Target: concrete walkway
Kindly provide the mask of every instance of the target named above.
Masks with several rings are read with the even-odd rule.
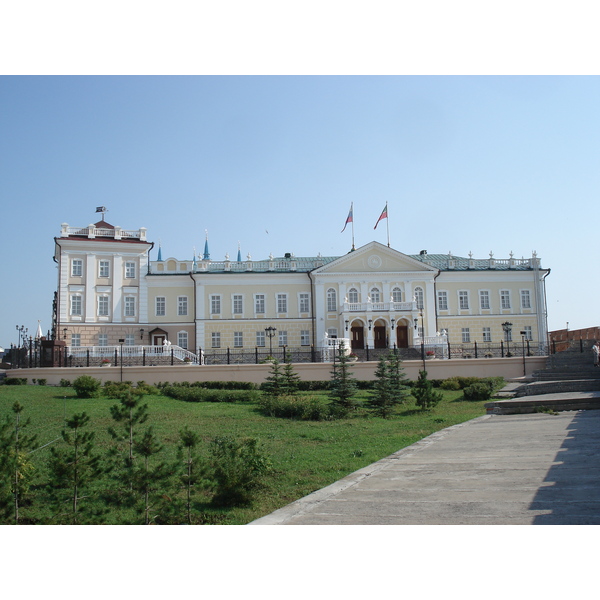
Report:
[[[600,524],[600,410],[562,412],[557,415],[543,414],[488,415],[440,431],[335,483],[255,521],[250,525],[294,524],[301,525],[366,524],[371,525],[416,524]]]

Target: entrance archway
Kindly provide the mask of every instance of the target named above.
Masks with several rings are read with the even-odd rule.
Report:
[[[356,321],[352,323],[351,332],[351,347],[354,351],[354,349],[364,349],[364,324],[360,321]]]
[[[409,337],[408,326],[402,323],[396,326],[396,344],[398,348],[409,348]]]
[[[374,348],[387,348],[388,345],[387,340],[387,328],[385,322],[377,321],[374,327]]]

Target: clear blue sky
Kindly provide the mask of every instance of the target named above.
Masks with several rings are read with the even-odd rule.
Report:
[[[162,244],[163,257],[191,258],[194,246],[201,253],[207,229],[212,259],[236,256],[239,240],[244,258],[249,252],[254,260],[291,251],[297,255],[342,255],[351,248],[350,228],[341,233],[351,202],[354,206],[356,246],[375,240],[386,243],[386,226],[373,227],[387,201],[392,246],[403,253],[451,253],[486,258],[492,250],[496,258],[529,257],[534,249],[551,272],[547,284],[550,329],[600,325],[595,306],[599,295],[596,231],[600,185],[600,77],[395,76],[354,76],[20,77],[0,76],[0,168],[1,226],[4,269],[0,334],[0,346],[16,342],[16,325],[25,325],[33,333],[40,318],[44,332],[49,328],[57,273],[52,257],[61,222],[80,227],[96,221],[95,206],[108,207],[107,221],[129,230],[147,226],[149,239]]]

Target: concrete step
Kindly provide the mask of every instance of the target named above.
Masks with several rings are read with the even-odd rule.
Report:
[[[585,379],[581,380],[569,380],[547,381],[537,381],[524,385],[518,388],[515,393],[515,397],[520,397],[546,394],[575,392],[600,391],[600,380],[594,380]]]
[[[600,391],[589,391],[587,392],[573,392],[555,393],[514,398],[510,399],[494,400],[485,404],[486,409],[488,414],[522,414],[538,412],[554,411],[558,412],[563,411],[600,409]]]

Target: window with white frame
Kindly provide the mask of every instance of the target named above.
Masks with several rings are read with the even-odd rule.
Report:
[[[444,311],[448,310],[448,295],[446,291],[438,291],[438,310],[444,310]]]
[[[186,316],[188,313],[188,297],[186,296],[179,296],[178,299],[178,316]]]
[[[486,342],[490,342],[492,341],[491,332],[491,328],[489,327],[483,327],[483,341]]]
[[[98,316],[108,316],[109,314],[109,297],[107,296],[98,296]]]
[[[78,294],[71,295],[71,316],[82,316],[82,296]]]
[[[135,334],[131,333],[129,333],[125,335],[125,346],[134,346],[135,344]]]
[[[299,312],[302,313],[309,313],[310,311],[310,301],[309,294],[307,293],[300,293],[299,296]]]
[[[234,347],[239,348],[243,347],[243,332],[234,332]]]
[[[100,260],[99,263],[99,271],[98,276],[101,278],[108,278],[110,275],[110,262],[107,260]]]
[[[277,294],[277,312],[280,313],[287,313],[287,294]]]
[[[462,310],[468,310],[469,308],[469,302],[468,291],[461,290],[463,291],[459,291],[459,309]]]
[[[331,288],[327,290],[327,312],[337,312],[337,298],[336,289]]]
[[[414,291],[414,295],[418,310],[419,309],[423,309],[424,307],[424,293],[422,288],[420,287],[416,287]]]
[[[521,290],[520,294],[521,296],[521,308],[526,309],[530,309],[531,307],[531,301],[530,290]]]
[[[265,295],[263,294],[256,294],[255,297],[255,313],[258,314],[264,314],[265,312]]]
[[[301,330],[300,334],[301,346],[309,346],[310,344],[310,334],[309,330]]]
[[[77,333],[73,333],[72,335],[71,333],[71,346],[74,347],[80,347],[81,345],[81,334]]]
[[[510,290],[500,290],[501,305],[501,309],[510,309],[511,307],[510,294]]]
[[[220,332],[212,332],[211,335],[211,347],[214,348],[220,348],[221,346],[221,336]]]
[[[103,347],[108,346],[108,334],[104,333],[100,333],[99,335],[98,333],[98,346],[99,346]]]
[[[219,295],[211,295],[210,298],[210,310],[211,314],[215,315],[221,313],[221,296]]]
[[[371,298],[371,302],[374,303],[380,303],[381,301],[381,293],[378,287],[373,287],[370,292]]]
[[[256,346],[259,347],[265,347],[266,343],[266,338],[265,331],[257,331],[256,334]]]
[[[136,278],[136,263],[131,261],[127,261],[129,262],[125,262],[125,278],[132,279]]]
[[[328,328],[327,331],[328,337],[336,339],[338,336],[338,332],[337,328]]]
[[[185,331],[179,331],[177,335],[177,345],[184,349],[188,349],[188,333]]]
[[[81,277],[83,274],[83,260],[81,259],[73,259],[71,263],[71,276],[76,277]]]
[[[525,339],[531,341],[533,340],[532,333],[532,326],[526,326],[522,329],[525,331]]]
[[[288,340],[288,338],[287,331],[281,331],[281,329],[278,333],[278,344],[280,347],[283,346],[287,346]]]
[[[470,329],[468,328],[462,328],[462,342],[465,343],[470,343]]]
[[[479,293],[480,305],[480,309],[485,310],[489,310],[490,308],[490,298],[489,291],[485,290],[480,290]]]
[[[156,297],[155,300],[155,315],[158,316],[165,316],[166,314],[166,298],[164,297]]]
[[[135,317],[135,297],[131,296],[126,296],[124,299],[124,316],[129,317]]]
[[[395,286],[392,290],[392,301],[396,303],[398,303],[402,302],[402,292],[401,288]]]
[[[357,289],[353,287],[348,290],[348,302],[351,303],[358,303],[359,301],[359,294]]]
[[[241,295],[235,294],[237,295],[233,295],[233,301],[232,299],[233,307],[233,314],[242,314],[243,312],[243,296]]]

